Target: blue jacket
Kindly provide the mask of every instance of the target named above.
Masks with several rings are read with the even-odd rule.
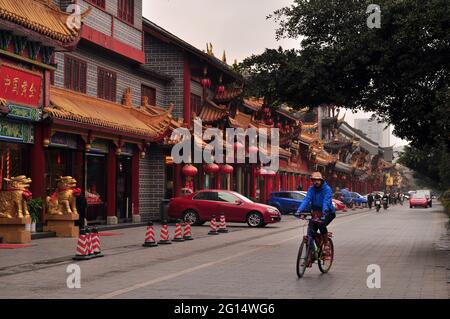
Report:
[[[325,182],[324,182],[319,190],[312,186],[308,188],[307,194],[299,208],[298,207],[297,213],[301,213],[311,205],[314,210],[318,210],[322,211],[324,217],[329,213],[335,214],[335,209],[332,203],[332,190],[330,186]]]

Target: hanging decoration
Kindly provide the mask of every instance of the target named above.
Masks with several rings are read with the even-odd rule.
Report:
[[[211,164],[207,164],[204,166],[204,170],[206,174],[217,174],[220,170],[220,166],[214,163],[209,163]]]
[[[204,75],[203,79],[201,79],[201,84],[204,89],[212,87],[211,86],[211,81],[207,76],[207,67],[204,67],[203,71],[203,75]]]
[[[234,169],[233,166],[229,165],[230,164],[225,164],[220,167],[220,171],[222,174],[226,174],[227,175],[233,173]]]

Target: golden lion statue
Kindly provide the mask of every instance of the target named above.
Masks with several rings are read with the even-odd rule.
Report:
[[[21,176],[13,177],[4,179],[7,183],[6,190],[0,192],[0,218],[22,218],[30,215],[28,209],[26,201],[33,197],[31,193],[28,189],[32,180],[23,175]]]
[[[80,188],[76,188],[77,182],[73,177],[69,176],[62,176],[57,180],[57,188],[54,193],[46,198],[47,208],[47,213],[51,215],[78,215],[76,204],[76,197],[80,196],[81,192]]]

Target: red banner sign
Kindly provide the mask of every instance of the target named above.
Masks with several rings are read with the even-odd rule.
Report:
[[[34,107],[38,107],[40,99],[42,82],[42,76],[39,74],[12,66],[3,64],[0,67],[0,98],[6,99],[8,101],[14,102],[22,105]]]

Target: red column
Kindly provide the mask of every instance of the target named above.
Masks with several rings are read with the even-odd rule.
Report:
[[[307,178],[305,174],[302,178],[303,182],[303,191],[307,191]]]
[[[184,123],[187,124],[187,127],[190,128],[191,116],[190,93],[191,95],[191,75],[189,62],[188,57],[189,56],[185,55],[184,60],[184,114]]]
[[[273,177],[269,176],[267,178],[267,189],[266,204],[269,201],[272,190],[273,180],[272,182]]]
[[[221,188],[221,177],[220,173],[217,173],[216,180],[216,189],[220,190]]]
[[[181,164],[174,164],[175,166],[175,197],[179,197],[181,195],[182,181],[182,169]]]
[[[31,177],[32,183],[30,188],[34,198],[42,198],[46,195],[45,192],[45,182],[44,178],[45,172],[45,157],[43,143],[42,125],[38,123],[35,127],[35,141],[32,147],[31,154],[32,161],[31,162]]]
[[[280,177],[279,173],[277,173],[275,179],[275,191],[279,191],[280,189]]]
[[[257,181],[256,172],[256,168],[255,164],[252,164],[252,182],[253,180],[251,191],[251,196],[254,200],[256,197],[256,185]]]
[[[110,148],[109,152],[107,156],[107,167],[108,171],[107,180],[107,216],[116,216],[116,172],[117,160],[115,152],[113,148]]]
[[[132,197],[133,215],[139,215],[139,170],[140,156],[139,152],[135,152],[135,153],[132,158],[132,182],[131,180],[132,186]]]
[[[287,175],[285,174],[283,174],[282,181],[282,188],[283,190],[287,190]]]

